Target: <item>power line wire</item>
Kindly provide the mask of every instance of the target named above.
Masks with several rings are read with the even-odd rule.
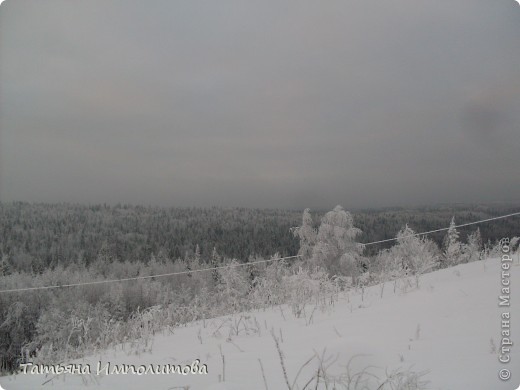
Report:
[[[91,285],[96,285],[120,282],[140,280],[179,275],[190,274],[228,268],[245,266],[284,260],[298,258],[302,255],[293,255],[295,256],[281,257],[264,260],[260,260],[244,263],[239,263],[200,269],[182,271],[169,273],[118,279],[114,279],[86,282],[75,283],[56,285],[31,287],[11,289],[0,290],[0,293],[18,292],[55,289],[69,287],[75,287]],[[473,225],[510,217],[520,215],[520,211],[515,213],[509,214],[477,221],[454,226],[457,228]],[[449,230],[449,227],[447,227],[400,237],[399,239],[407,238]],[[381,243],[395,241],[399,238],[391,238],[367,243],[359,244],[364,247]]]
[[[491,218],[486,219],[467,223],[454,226],[456,228],[458,228],[473,225],[491,221],[510,217],[520,215],[520,211],[515,213],[509,214]],[[446,228],[442,228],[424,232],[418,233],[413,234],[401,237],[399,239],[407,238],[439,232],[450,230],[450,226]],[[387,242],[396,241],[399,238],[393,237],[395,238],[386,239],[372,242],[363,244],[361,245],[366,246],[373,245]]]
[[[62,288],[104,284],[109,283],[140,280],[156,278],[169,276],[189,274],[214,270],[244,266],[256,264],[265,263],[300,257],[302,257],[299,255],[283,257],[264,260],[260,260],[244,263],[229,264],[227,265],[208,268],[181,271],[169,273],[134,277],[117,279],[113,279],[96,281],[75,283],[55,285],[31,287],[23,288],[0,290],[0,293],[30,291]]]

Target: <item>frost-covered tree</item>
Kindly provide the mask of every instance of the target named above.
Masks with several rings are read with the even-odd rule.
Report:
[[[91,268],[100,275],[106,276],[109,268],[114,260],[111,251],[110,247],[107,241],[108,240],[104,240],[98,253],[95,261],[91,264]]]
[[[381,250],[376,257],[374,263],[371,267],[372,272],[379,274],[379,281],[382,283],[394,280],[399,279],[405,276],[405,270],[403,269],[401,259],[394,254],[392,250],[394,247],[382,250]]]
[[[444,241],[444,250],[445,266],[447,267],[455,265],[459,263],[462,251],[461,244],[459,241],[459,234],[455,226],[455,221],[454,216],[452,219]]]
[[[381,294],[383,294],[384,282],[389,281],[394,281],[394,293],[397,286],[398,281],[402,279],[407,281],[406,286],[409,286],[409,276],[415,277],[416,286],[419,287],[419,276],[435,268],[438,262],[438,249],[435,243],[429,240],[425,237],[420,237],[407,225],[397,233],[397,244],[391,248],[381,251],[377,257],[374,269],[379,275],[379,280],[382,284]]]
[[[184,261],[186,265],[186,271],[189,271],[189,277],[191,277],[194,275],[190,272],[192,271],[200,268],[201,262],[200,246],[197,244],[195,248],[195,252],[191,255],[186,252]]]
[[[312,260],[316,265],[323,267],[328,271],[330,275],[344,275],[353,277],[354,279],[359,275],[362,262],[362,246],[354,240],[361,233],[360,229],[354,227],[352,215],[347,211],[338,205],[323,217],[318,231],[316,244],[313,249]]]
[[[411,228],[407,225],[397,233],[397,245],[392,248],[391,252],[400,262],[402,269],[407,273],[414,275],[425,273],[435,267],[437,260],[435,254],[430,250],[431,244],[426,238],[417,236]]]
[[[5,276],[10,274],[11,272],[8,260],[8,256],[5,254],[3,254],[1,259],[0,262],[0,276]]]
[[[220,262],[218,253],[216,247],[214,247],[212,252],[211,259],[211,268],[215,268],[219,266]],[[220,275],[218,271],[218,269],[213,269],[212,272],[212,277],[213,281],[217,286],[220,282]]]
[[[227,307],[231,311],[242,310],[246,309],[247,298],[250,286],[249,284],[247,275],[244,269],[246,267],[241,267],[237,261],[234,258],[226,267],[218,270],[221,282],[218,286],[217,289],[219,297],[219,301]]]
[[[201,255],[200,248],[198,244],[197,243],[195,250],[195,252],[194,259],[196,263],[200,263]]]
[[[281,260],[282,261],[275,261],[266,264],[261,274],[256,276],[252,284],[252,288],[249,294],[251,302],[258,307],[267,307],[284,303],[287,297],[287,290],[283,278],[289,274],[290,270],[285,261]],[[271,257],[272,259],[279,258],[279,254],[277,253]]]
[[[302,257],[303,261],[312,258],[313,248],[316,243],[317,237],[317,233],[313,226],[312,217],[310,213],[310,209],[304,209],[302,220],[302,225],[293,229],[294,236],[298,238],[300,242],[300,248],[298,254]]]
[[[107,240],[104,240],[100,249],[97,256],[97,260],[106,263],[113,261],[113,257],[108,243]]]
[[[519,265],[520,263],[520,237],[515,236],[515,237],[512,238],[510,242],[510,249],[512,254],[516,254],[517,256],[517,260]]]
[[[461,262],[470,262],[479,260],[481,256],[482,240],[479,227],[477,230],[469,235],[468,234],[467,244],[462,245],[462,251]]]

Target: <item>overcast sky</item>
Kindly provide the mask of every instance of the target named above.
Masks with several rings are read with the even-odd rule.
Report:
[[[226,206],[312,208],[330,208],[339,203],[348,208],[451,202],[478,202],[520,199],[520,6],[513,0],[344,0],[340,1],[200,0],[7,0],[0,6],[0,200],[103,203],[121,202],[173,206]]]

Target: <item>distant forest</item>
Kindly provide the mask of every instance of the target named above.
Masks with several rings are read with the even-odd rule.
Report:
[[[72,263],[89,265],[101,256],[112,261],[148,262],[153,256],[171,259],[182,259],[192,256],[198,248],[202,261],[209,261],[214,247],[222,257],[246,261],[251,257],[266,257],[277,253],[284,256],[297,254],[299,242],[291,232],[291,228],[301,224],[302,211],[292,210],[234,208],[168,208],[121,205],[34,204],[23,202],[0,203],[0,253],[3,262],[11,271],[36,272],[59,265],[66,266]],[[416,232],[447,227],[453,215],[457,224],[465,223],[519,211],[520,206],[498,204],[494,205],[458,205],[436,206],[409,209],[393,208],[353,211],[354,225],[362,230],[359,242],[368,242],[395,237],[398,231],[407,223]],[[479,225],[484,243],[520,233],[520,216]],[[392,243],[367,247],[365,255],[374,255],[381,249],[390,247]],[[460,228],[462,242],[478,226]],[[316,211],[311,213],[317,227],[324,212]],[[445,235],[443,232],[429,236],[440,245]]]

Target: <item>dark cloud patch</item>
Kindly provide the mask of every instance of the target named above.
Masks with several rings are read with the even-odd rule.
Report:
[[[518,133],[518,129],[520,117],[514,107],[520,106],[520,84],[513,82],[510,85],[495,89],[482,91],[476,96],[469,100],[464,108],[462,115],[463,128],[467,136],[484,147],[498,148],[503,147],[513,140]]]

